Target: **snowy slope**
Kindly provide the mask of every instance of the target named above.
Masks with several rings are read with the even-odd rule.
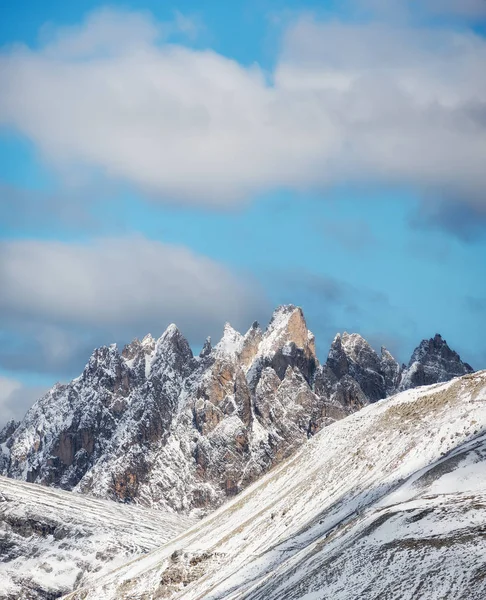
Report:
[[[128,506],[0,477],[0,599],[19,599],[54,598],[130,559],[139,556],[160,545],[195,522],[187,517],[132,506]]]
[[[290,458],[211,515],[153,553],[128,564],[69,596],[70,600],[163,598],[206,599],[342,599],[478,599],[486,596],[486,371],[441,384],[410,390],[370,406],[322,430]]]

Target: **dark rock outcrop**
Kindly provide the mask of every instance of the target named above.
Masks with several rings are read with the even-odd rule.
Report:
[[[447,381],[455,377],[461,376],[473,372],[473,368],[467,363],[463,362],[458,354],[450,348],[445,340],[438,333],[434,337],[428,340],[423,340],[413,353],[407,368],[403,373],[399,388],[403,390],[419,386],[432,384]]]

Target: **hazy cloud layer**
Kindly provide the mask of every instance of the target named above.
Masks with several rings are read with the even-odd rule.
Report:
[[[206,257],[197,255],[184,247],[150,241],[141,237],[100,239],[90,244],[37,241],[13,241],[0,243],[0,326],[3,330],[0,363],[9,368],[53,372],[72,369],[81,358],[86,361],[94,344],[129,341],[133,336],[141,336],[150,331],[157,337],[169,323],[175,322],[193,344],[201,343],[208,334],[219,335],[226,319],[243,329],[269,310],[257,286],[243,277],[238,277],[222,265]]]
[[[358,219],[329,219],[322,222],[322,231],[326,237],[332,239],[337,246],[348,252],[358,253],[366,250],[377,245],[377,239],[368,223],[366,221]],[[318,227],[321,228],[319,223]]]
[[[416,186],[432,197],[440,197],[444,189],[453,188],[456,196],[476,211],[485,212],[484,195],[479,193],[486,185],[484,162],[486,151],[486,40],[472,31],[398,24],[394,20],[351,23],[300,18],[287,30],[274,73],[266,74],[256,66],[247,67],[209,50],[201,51],[165,43],[167,32],[146,13],[103,11],[90,16],[80,27],[51,31],[40,50],[17,47],[5,50],[0,59],[0,122],[12,125],[35,142],[45,157],[65,173],[83,167],[105,176],[130,183],[163,200],[226,206],[239,202],[254,193],[281,186],[297,189],[322,186],[342,182],[386,182]],[[191,27],[181,19],[171,26],[191,33]],[[466,12],[475,14],[483,6],[471,0]],[[449,14],[460,6],[448,1]]]
[[[45,388],[34,386],[26,386],[16,380],[2,376],[0,376],[0,430],[10,419],[19,420],[22,418],[33,403],[36,400],[46,391]]]
[[[445,231],[452,233],[464,242],[472,242],[486,237],[486,210],[480,205],[479,201],[474,205],[466,204],[457,197],[449,199],[446,191],[441,199],[434,198],[422,203],[421,208],[410,218],[410,224],[415,228],[420,229],[439,228]]]

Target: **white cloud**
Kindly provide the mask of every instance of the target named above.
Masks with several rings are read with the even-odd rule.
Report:
[[[379,22],[343,23],[302,18],[288,29],[274,73],[269,77],[256,66],[246,67],[215,52],[195,50],[155,41],[162,27],[145,14],[104,11],[88,18],[81,27],[60,31],[40,50],[17,48],[6,51],[0,59],[0,118],[34,140],[46,158],[61,169],[87,167],[150,192],[162,200],[228,206],[263,190],[277,187],[304,188],[348,181],[370,181],[414,185],[431,190],[446,188],[480,207],[486,176],[482,161],[486,153],[486,40],[470,31]],[[193,31],[184,21],[177,27]]]
[[[78,374],[95,347],[115,342],[122,345],[149,332],[158,337],[170,323],[175,322],[196,350],[208,335],[218,340],[226,320],[243,331],[256,319],[266,319],[270,313],[265,296],[259,285],[243,273],[234,273],[224,265],[181,246],[165,244],[140,237],[125,237],[95,240],[88,243],[67,243],[48,241],[0,241],[0,366],[10,371],[43,373],[64,380]]]
[[[243,279],[235,276],[224,266],[208,258],[193,253],[185,247],[160,243],[139,237],[98,240],[89,244],[36,241],[13,241],[0,243],[0,310],[4,318],[22,320],[35,318],[45,325],[57,324],[107,328],[113,330],[137,327],[140,334],[146,333],[142,327],[157,324],[160,332],[169,322],[176,322],[188,336],[206,335],[217,326],[222,326],[225,320],[232,320],[238,325],[248,325],[261,306],[260,300]],[[43,338],[49,338],[62,355],[66,351],[66,338],[51,331],[42,333]]]

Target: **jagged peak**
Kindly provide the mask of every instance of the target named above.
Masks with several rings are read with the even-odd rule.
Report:
[[[245,339],[252,337],[253,337],[257,334],[259,334],[263,333],[258,321],[254,321],[251,326],[247,331],[244,336]]]
[[[293,314],[297,311],[300,312],[301,317],[303,318],[303,313],[301,308],[291,304],[286,305],[279,305],[273,312],[267,328],[265,333],[269,333],[276,329],[280,329],[285,326],[285,325]]]
[[[358,333],[349,333],[345,331],[342,335],[341,339],[343,347],[347,350],[352,351],[359,347],[367,347],[371,348],[370,344],[369,344],[365,338]]]
[[[259,350],[260,354],[268,356],[273,354],[287,343],[292,342],[299,348],[306,348],[309,344],[309,333],[303,313],[302,309],[293,305],[283,305],[278,307],[274,312],[268,326],[263,335]]]
[[[381,346],[380,351],[380,352],[382,359],[391,360],[397,362],[393,355],[391,353],[385,346]]]
[[[145,335],[141,342],[141,345],[144,346],[149,346],[155,344],[155,340],[150,333],[149,333]]]
[[[380,357],[365,338],[358,333],[352,333],[344,332],[341,336],[341,347],[348,358],[355,362],[360,362],[364,359],[370,359],[374,361],[379,361]]]
[[[199,358],[203,358],[211,354],[212,350],[211,338],[212,337],[208,336],[205,341],[203,346],[199,354]]]
[[[179,330],[175,324],[170,324],[155,344],[155,351],[146,357],[146,377],[150,377],[159,374],[163,371],[174,369],[178,371],[188,370],[187,369],[193,356],[189,343]]]
[[[444,338],[437,332],[432,338],[427,339],[423,339],[413,352],[409,364],[410,368],[415,362],[419,362],[424,359],[428,355],[430,356],[444,354],[449,355],[449,357],[460,361],[460,356],[453,350],[449,346]]]
[[[159,339],[166,339],[171,338],[178,335],[181,335],[180,331],[177,326],[173,323],[172,323],[168,325],[168,326]]]
[[[244,338],[241,333],[240,333],[233,328],[230,323],[225,322],[223,336],[214,349],[217,354],[227,356],[234,356],[241,351]]]
[[[157,355],[165,351],[168,347],[172,347],[180,345],[184,352],[186,352],[188,348],[190,349],[188,341],[186,339],[175,324],[171,323],[166,329],[160,337],[155,344],[155,348]]]
[[[135,357],[139,350],[141,346],[140,340],[138,338],[134,338],[131,342],[125,345],[121,353],[122,357],[126,361],[131,361]]]
[[[118,349],[117,344],[111,344],[107,346],[105,345],[94,349],[86,365],[80,378],[90,378],[94,376],[97,377],[104,373],[112,376],[123,361]]]
[[[414,351],[409,362],[407,367],[403,370],[400,386],[401,390],[442,381],[446,381],[454,377],[460,376],[474,371],[472,367],[467,363],[461,360],[459,354],[450,348],[446,341],[440,334],[436,333],[434,337],[429,339],[424,339]]]
[[[121,356],[119,355],[117,344],[113,343],[109,345],[103,345],[98,347],[94,349],[88,362],[98,361],[101,359],[111,358],[116,356],[117,357]]]
[[[338,350],[342,350],[342,338],[341,333],[336,333],[334,337],[330,347],[329,354],[331,354],[336,351]]]
[[[122,358],[129,364],[137,355],[142,354],[149,355],[155,350],[156,342],[149,332],[141,341],[137,338],[134,338],[130,343],[125,345],[121,354]]]

